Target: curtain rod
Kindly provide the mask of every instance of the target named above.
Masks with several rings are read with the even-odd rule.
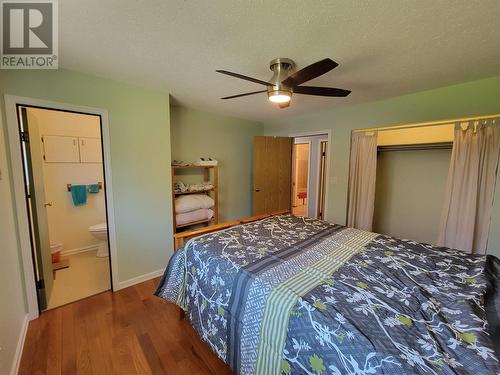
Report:
[[[434,143],[409,144],[385,145],[377,146],[377,152],[403,151],[412,151],[431,150],[435,149],[439,150],[444,149],[452,149],[453,142],[438,142]]]
[[[488,119],[499,118],[500,114],[496,114],[492,115],[480,116],[471,117],[459,118],[444,120],[425,122],[411,124],[389,125],[384,127],[367,128],[363,128],[353,129],[352,132],[358,132],[381,131],[385,131],[392,130],[413,128],[422,127],[444,125],[448,125],[457,122],[462,122],[476,120],[483,120]]]

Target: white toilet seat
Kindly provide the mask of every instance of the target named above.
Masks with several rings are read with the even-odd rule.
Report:
[[[89,227],[88,230],[91,232],[103,232],[107,231],[107,223],[101,223]]]

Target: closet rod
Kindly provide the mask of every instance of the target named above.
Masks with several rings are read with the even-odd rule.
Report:
[[[417,123],[411,124],[389,125],[385,127],[365,128],[360,128],[351,130],[354,132],[384,131],[402,129],[414,128],[432,126],[445,125],[449,125],[456,122],[474,121],[474,120],[478,121],[487,119],[491,119],[500,118],[500,114],[496,114],[492,115],[480,116],[472,117],[458,118],[452,119]]]
[[[377,152],[405,151],[421,151],[434,150],[447,149],[451,150],[454,142],[440,142],[438,143],[433,143],[411,144],[397,145],[393,145],[377,146]]]

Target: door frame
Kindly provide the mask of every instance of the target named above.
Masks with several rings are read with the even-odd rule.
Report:
[[[322,130],[292,133],[289,134],[288,137],[297,138],[323,135],[327,135],[327,139],[328,143],[326,159],[325,187],[325,205],[323,215],[324,219],[322,220],[328,221],[329,219],[328,201],[329,195],[330,170],[332,143],[332,130]],[[293,168],[293,162],[292,165]]]
[[[12,172],[19,243],[20,244],[28,311],[28,319],[33,320],[39,316],[32,251],[30,239],[30,227],[26,207],[26,199],[24,182],[23,159],[21,151],[21,143],[18,125],[17,105],[23,105],[29,107],[34,107],[87,114],[100,116],[101,121],[104,175],[106,183],[106,202],[108,233],[108,243],[110,252],[111,286],[113,291],[119,289],[119,281],[117,255],[116,236],[112,179],[108,111],[104,109],[43,100],[6,94],[4,95],[10,158],[10,165]]]

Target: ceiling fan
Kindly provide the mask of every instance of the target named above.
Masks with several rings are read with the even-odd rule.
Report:
[[[275,72],[268,82],[225,70],[216,70],[216,72],[242,79],[267,86],[267,90],[262,90],[229,96],[221,98],[225,100],[250,95],[267,92],[269,100],[282,108],[288,107],[293,93],[299,94],[320,96],[337,97],[344,97],[350,94],[350,90],[326,87],[308,86],[301,86],[301,84],[324,74],[338,66],[338,64],[329,57],[307,66],[300,70],[293,72],[296,66],[293,60],[286,58],[276,58],[270,62],[270,70]]]

